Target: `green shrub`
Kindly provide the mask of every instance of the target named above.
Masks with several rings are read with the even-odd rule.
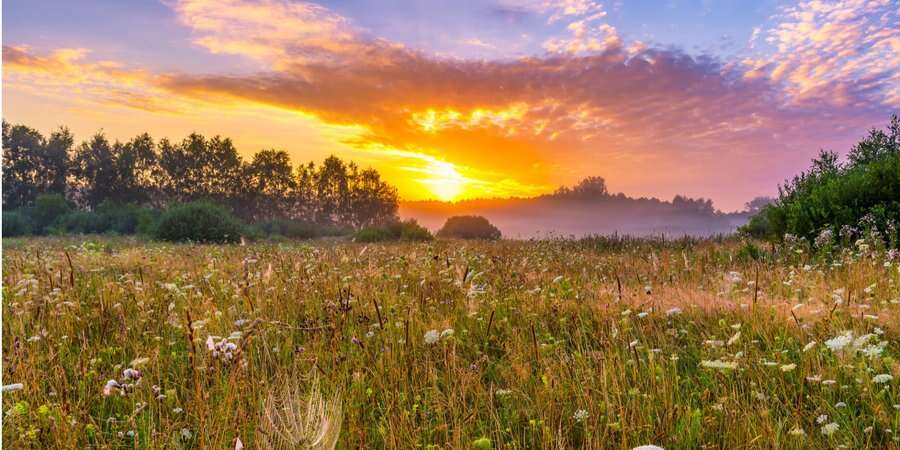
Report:
[[[21,211],[15,210],[13,211],[4,211],[2,214],[2,233],[3,237],[12,237],[28,235],[32,233],[33,229],[33,225],[29,216]]]
[[[161,240],[179,242],[219,243],[229,243],[238,242],[244,230],[242,224],[226,209],[219,205],[203,201],[198,201],[174,206],[165,211],[156,226],[155,237]]]
[[[152,235],[158,214],[157,210],[130,205],[103,204],[94,211],[80,210],[72,211],[57,219],[48,230],[55,234],[93,234],[112,233],[125,235],[137,233],[147,235]]]
[[[42,194],[37,197],[33,206],[28,211],[29,215],[34,226],[33,230],[37,234],[44,234],[53,223],[71,211],[71,207],[62,194]]]
[[[435,234],[439,237],[444,238],[477,239],[494,240],[501,238],[501,232],[485,218],[481,216],[455,216],[449,218],[441,229]]]
[[[426,241],[434,238],[429,231],[420,225],[413,219],[409,219],[405,221],[396,220],[388,222],[379,226],[367,227],[357,231],[354,235],[354,241],[359,242],[376,242],[396,240],[411,241]]]

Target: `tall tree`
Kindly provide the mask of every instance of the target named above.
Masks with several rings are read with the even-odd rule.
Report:
[[[3,153],[3,204],[6,209],[32,205],[38,195],[52,193],[65,194],[66,178],[68,173],[69,153],[73,144],[73,137],[67,128],[61,128],[51,134],[51,138],[47,140],[36,130],[23,125],[11,126],[4,121],[2,127]]]
[[[246,165],[245,172],[246,189],[244,194],[247,199],[246,205],[242,208],[246,211],[247,218],[253,220],[271,219],[278,217],[289,217],[292,211],[293,196],[297,186],[288,154],[284,151],[264,150],[255,154],[251,162]]]

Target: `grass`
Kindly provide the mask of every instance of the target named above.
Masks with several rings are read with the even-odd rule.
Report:
[[[155,244],[123,238],[94,241],[46,238],[3,241],[3,384],[22,383],[23,389],[3,394],[3,442],[11,448],[264,448],[283,417],[293,417],[299,441],[328,449],[336,435],[338,448],[631,448],[648,443],[668,448],[900,448],[900,321],[900,262],[875,246],[850,249],[833,256],[812,255],[809,248],[791,247],[759,252],[734,239],[668,241],[612,239],[374,244],[335,242],[208,246]]]

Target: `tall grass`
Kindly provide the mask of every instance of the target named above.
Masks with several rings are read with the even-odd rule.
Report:
[[[872,245],[816,257],[800,247],[751,252],[736,240],[467,242],[443,241],[381,245],[348,243],[225,245],[167,245],[123,239],[86,243],[56,237],[15,241],[3,253],[3,384],[23,383],[24,389],[3,394],[3,441],[12,448],[264,448],[273,428],[302,430],[304,445],[315,443],[325,427],[336,432],[337,448],[630,448],[646,444],[672,448],[898,448],[900,432],[898,313],[900,309],[900,263]],[[110,380],[120,386],[103,395]]]

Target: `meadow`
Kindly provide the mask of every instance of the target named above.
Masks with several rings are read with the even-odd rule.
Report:
[[[630,448],[652,444],[668,449],[727,448],[900,448],[900,257],[864,239],[841,248],[816,249],[800,241],[777,246],[729,239],[636,240],[609,238],[574,240],[362,244],[336,241],[257,243],[242,245],[171,245],[126,238],[79,238],[3,239],[3,443],[10,448],[378,448],[421,449]]]

